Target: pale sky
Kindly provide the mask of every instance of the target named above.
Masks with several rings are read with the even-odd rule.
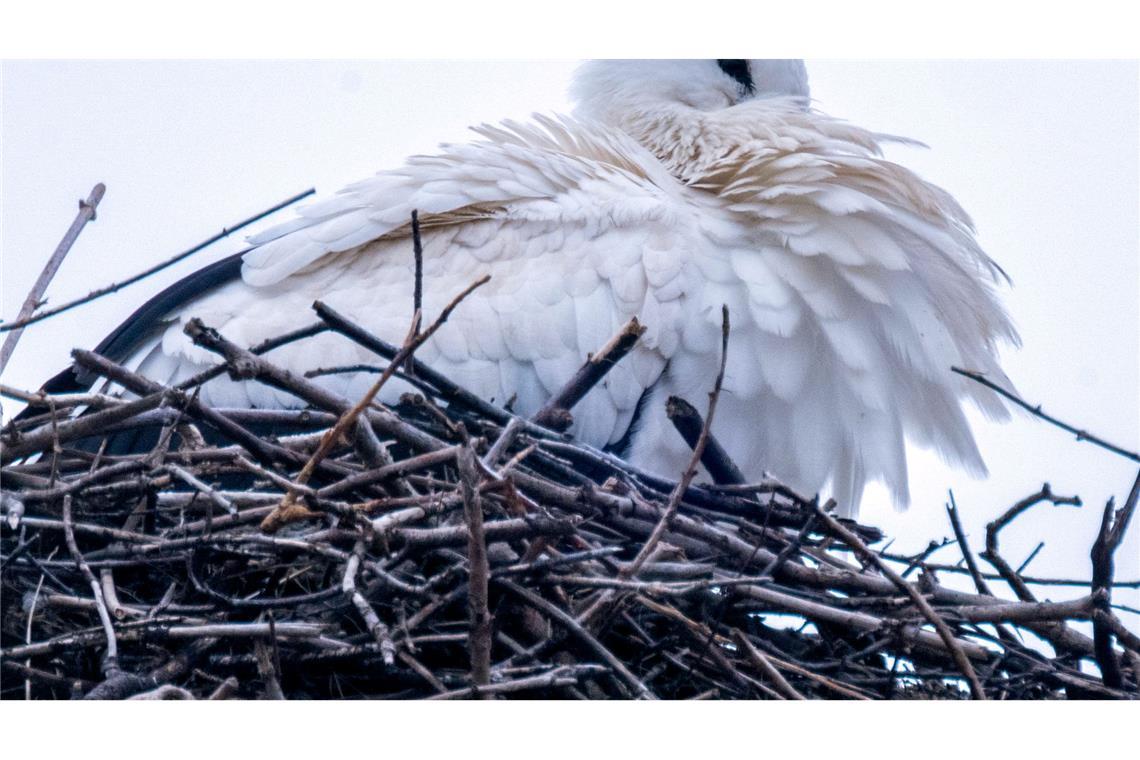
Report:
[[[76,203],[99,180],[108,186],[106,197],[49,291],[50,303],[60,303],[149,266],[310,185],[324,194],[446,140],[465,140],[467,124],[568,109],[564,91],[575,62],[4,62],[2,72],[1,228],[2,317],[13,319],[33,279],[75,215]],[[1004,367],[1026,399],[1127,449],[1140,449],[1140,101],[1137,63],[1050,61],[807,61],[817,108],[863,126],[924,141],[931,149],[893,148],[888,155],[950,191],[974,217],[983,246],[1011,275],[1015,284],[1003,297],[1023,336],[1024,348],[1004,353]],[[1057,493],[1080,493],[1085,509],[1039,507],[1003,534],[1002,550],[1016,567],[1042,539],[1047,545],[1029,568],[1030,575],[1089,577],[1088,554],[1106,498],[1123,499],[1136,473],[1134,465],[1022,414],[1006,425],[987,424],[975,414],[975,431],[992,476],[975,482],[923,452],[910,452],[912,508],[900,515],[878,489],[865,498],[861,518],[898,538],[893,549],[915,552],[950,532],[942,506],[953,487],[974,547],[982,546],[984,523],[1047,480]],[[174,279],[240,248],[236,237],[153,279],[29,329],[3,377],[5,383],[31,389],[66,364],[70,347],[92,347],[140,303]],[[1140,576],[1140,527],[1134,525],[1116,560],[1118,579]],[[1055,600],[1078,595],[1081,589],[1042,591]],[[1116,600],[1140,607],[1140,593],[1119,593]],[[934,557],[955,562],[958,551],[949,546]],[[1134,629],[1140,618],[1124,615]]]

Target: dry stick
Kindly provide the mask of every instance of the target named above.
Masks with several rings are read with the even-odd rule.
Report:
[[[1046,586],[1075,587],[1086,588],[1090,582],[1086,579],[1068,578],[1057,578],[1037,576],[1022,576],[1022,580],[1029,586]],[[947,564],[931,563],[926,566],[934,572],[969,575],[969,568]],[[1140,580],[1136,579],[1114,581],[1114,588],[1124,588],[1135,589],[1140,588]],[[1003,580],[999,573],[993,572],[984,572],[980,574],[984,580]],[[897,561],[906,561],[892,554],[883,554],[884,558]]]
[[[668,603],[659,603],[638,593],[635,598],[638,603],[666,617],[682,624],[689,635],[733,681],[739,687],[747,692],[754,683],[739,673],[721,650],[721,643],[727,640],[722,636],[718,636],[709,625],[693,620]]]
[[[285,700],[286,698],[280,685],[279,676],[279,671],[273,658],[269,647],[262,639],[254,642],[254,649],[258,674],[262,680],[265,688],[265,699],[274,700]]]
[[[1092,617],[1094,607],[1103,595],[1091,595],[1069,601],[1061,602],[1037,602],[1033,603],[1013,602],[1006,604],[966,606],[954,608],[949,614],[957,619],[973,622],[1003,622],[1018,623],[1063,620],[1088,619]]]
[[[424,679],[430,685],[439,693],[443,693],[447,692],[447,687],[426,667],[410,654],[406,651],[402,650],[398,652],[398,658]]]
[[[123,399],[99,393],[65,393],[48,395],[42,390],[34,392],[22,390],[0,383],[0,396],[8,397],[35,407],[47,407],[58,411],[79,406],[101,408],[117,406],[125,403]]]
[[[274,349],[296,341],[320,334],[328,330],[328,326],[323,323],[318,322],[266,340],[248,349],[249,353],[259,356]],[[222,362],[187,379],[174,386],[180,390],[190,390],[233,369],[226,362]],[[268,412],[274,410],[241,410],[246,411]]]
[[[496,579],[496,583],[520,598],[535,609],[551,617],[596,654],[612,669],[617,676],[633,689],[641,699],[657,699],[656,695],[609,650],[571,615],[536,593],[503,579]]]
[[[119,673],[117,640],[113,624],[103,596],[102,587],[84,558],[78,547],[72,525],[72,497],[68,495],[63,498],[62,515],[66,544],[75,563],[92,589],[92,593],[97,606],[97,611],[105,634],[107,647],[102,668],[105,678],[111,678]]]
[[[717,485],[742,485],[747,483],[747,479],[713,435],[709,434],[701,459],[701,463]],[[696,408],[680,397],[672,396],[667,401],[666,412],[673,425],[682,436],[691,449],[695,449],[701,433],[704,428],[704,422]]]
[[[806,698],[794,688],[771,662],[767,656],[760,652],[740,630],[733,628],[732,633],[733,639],[744,652],[748,658],[771,682],[776,690],[786,698],[794,700],[802,700]]]
[[[321,498],[331,498],[390,478],[407,474],[425,468],[454,461],[460,449],[459,445],[406,458],[398,462],[373,469],[354,475],[348,476],[333,484],[320,489],[315,493]]]
[[[1092,564],[1092,591],[1096,599],[1094,603],[1101,616],[1095,617],[1093,622],[1095,655],[1105,686],[1116,689],[1123,687],[1123,680],[1119,664],[1112,643],[1112,629],[1104,620],[1104,615],[1111,615],[1111,595],[1114,571],[1114,553],[1121,543],[1136,508],[1140,490],[1140,474],[1139,472],[1124,505],[1119,511],[1114,511],[1114,500],[1110,497],[1104,510],[1099,531],[1090,553]]]
[[[576,526],[576,521],[538,516],[533,517],[493,520],[484,523],[486,541],[492,542],[505,541],[538,536],[560,536],[572,534]],[[455,525],[430,528],[388,528],[388,535],[394,544],[402,546],[412,546],[422,548],[434,548],[450,546],[462,546],[467,543],[469,532],[466,526]]]
[[[6,464],[12,461],[44,450],[55,442],[63,443],[97,434],[108,426],[132,418],[142,412],[154,409],[172,400],[173,396],[161,389],[137,399],[97,412],[92,413],[55,425],[45,425],[21,435],[14,443],[4,442],[0,445],[0,461]]]
[[[665,509],[637,555],[619,573],[619,578],[626,579],[635,577],[641,568],[652,555],[664,534],[671,528],[679,506],[696,473],[697,465],[701,458],[710,436],[711,427],[724,376],[730,327],[728,307],[722,305],[722,334],[720,363],[713,389],[709,395],[708,415],[703,424],[688,464],[680,480],[673,488]],[[613,592],[607,590],[598,595],[578,616],[578,622],[584,625],[605,616],[603,612],[611,607],[615,598]]]
[[[475,461],[476,455],[469,441],[459,452],[457,462],[461,485],[464,508],[464,515],[468,532],[467,549],[468,571],[469,649],[472,685],[481,687],[490,683],[490,666],[492,642],[492,620],[488,605],[489,564],[485,532],[482,500],[478,491],[478,473]]]
[[[1116,616],[1110,613],[1106,613],[1101,610],[1094,610],[1092,617],[1094,622],[1099,622],[1109,627],[1116,636],[1120,644],[1140,656],[1140,636],[1126,628],[1122,621]],[[1140,673],[1135,674],[1140,678]]]
[[[498,461],[513,443],[522,428],[522,421],[518,418],[513,418],[502,431],[487,451],[482,460],[483,466],[493,470],[498,468]]]
[[[167,268],[198,252],[233,233],[258,221],[314,193],[314,189],[310,188],[230,227],[225,228],[220,232],[189,249],[180,253],[173,257],[127,279],[93,291],[80,298],[51,309],[43,311],[33,316],[0,326],[0,332],[16,329],[51,317],[120,290]]]
[[[623,358],[634,348],[646,328],[634,317],[595,354],[591,355],[570,380],[536,412],[531,421],[562,433],[572,424],[571,409]]]
[[[87,199],[79,201],[79,212],[46,264],[28,294],[14,323],[0,326],[0,331],[12,330],[0,348],[0,374],[4,370],[23,332],[23,327],[34,320],[28,320],[41,302],[48,287],[75,242],[87,223],[96,219],[96,209],[105,192],[105,186],[98,182],[91,191]]]
[[[435,389],[441,399],[450,403],[457,403],[501,425],[505,425],[515,418],[507,411],[493,405],[450,381],[446,377],[410,356],[404,360],[404,365],[414,368],[415,378],[419,383],[426,383]],[[366,331],[323,302],[317,300],[311,307],[329,328],[358,344],[391,361],[400,353],[400,348],[386,342]],[[525,422],[523,426],[530,425],[529,433],[543,429]]]
[[[1001,556],[998,550],[998,535],[1000,531],[1025,511],[1039,503],[1047,501],[1056,506],[1068,505],[1080,507],[1081,503],[1079,496],[1061,497],[1053,494],[1048,483],[1044,483],[1040,491],[1017,502],[1004,513],[986,526],[986,548],[979,556],[991,564],[1010,586],[1021,601],[1028,602],[1035,602],[1036,598],[1023,580]]]
[[[215,688],[206,698],[209,701],[225,700],[230,698],[237,693],[239,686],[237,678],[230,676]]]
[[[103,595],[107,608],[115,620],[122,620],[129,615],[128,609],[122,604],[118,598],[117,590],[114,581],[112,568],[106,567],[100,570],[100,578]]]
[[[1054,417],[1043,412],[1041,405],[1033,406],[1016,395],[994,383],[980,373],[952,367],[952,371],[977,382],[989,388],[1037,417],[1046,421],[1076,436],[1077,441],[1086,441],[1140,464],[1140,454],[1126,450],[1086,431],[1074,427]]]
[[[327,625],[297,622],[277,623],[274,631],[268,623],[231,623],[175,624],[183,618],[143,620],[136,624],[123,624],[118,632],[118,638],[123,641],[164,640],[193,640],[218,637],[233,638],[269,638],[274,634],[281,639],[314,640],[319,639]],[[16,646],[0,651],[0,659],[13,659],[54,654],[70,647],[96,645],[105,638],[105,632],[100,628],[63,635],[44,641],[24,646]]]
[[[172,475],[206,496],[212,502],[231,515],[238,515],[238,509],[230,500],[223,496],[214,489],[183,468],[172,464],[167,464],[163,467]]]
[[[357,403],[339,418],[336,424],[326,433],[317,449],[305,464],[293,482],[305,486],[317,467],[356,424],[358,418],[372,403],[379,391],[405,360],[409,357],[445,323],[452,312],[470,293],[490,280],[490,275],[484,275],[461,292],[447,305],[433,323],[425,331],[419,332],[421,315],[417,313],[412,320],[412,325],[403,346],[380,377]],[[289,490],[278,509],[263,521],[262,530],[271,531],[294,512],[298,511],[295,491]],[[306,513],[308,508],[301,507]]]
[[[979,594],[994,596],[978,566],[975,558],[968,544],[966,536],[960,520],[955,498],[952,490],[949,490],[949,502],[946,506],[947,511],[957,543],[962,554],[970,575]],[[1003,626],[997,624],[996,628],[1000,638],[1008,644],[1016,640],[1013,634]]]
[[[595,665],[559,666],[545,673],[499,682],[493,685],[481,687],[472,687],[442,692],[428,698],[434,700],[445,700],[480,697],[487,698],[498,694],[545,688],[563,687],[577,684],[583,677],[603,673],[605,669]]]
[[[384,664],[389,667],[394,664],[396,650],[388,626],[383,623],[375,611],[356,587],[356,576],[365,551],[365,540],[358,540],[346,564],[342,582],[342,590],[344,594],[355,607],[364,621],[369,632],[379,645]]]
[[[957,666],[969,683],[972,696],[979,700],[987,699],[984,689],[960,643],[955,637],[949,627],[915,587],[900,576],[872,551],[851,531],[816,505],[815,513],[833,532],[836,536],[854,550],[862,561],[872,564],[902,591],[907,594],[926,619],[933,625],[950,652]]]
[[[418,214],[418,210],[411,210],[411,225],[413,245],[414,267],[413,306],[413,316],[418,313],[422,313],[423,258],[423,249]]]
[[[846,697],[861,701],[870,701],[871,697],[867,693],[848,684],[841,683],[816,673],[797,664],[772,655],[770,659],[778,666]]]
[[[185,411],[190,415],[204,422],[231,440],[239,444],[263,463],[274,463],[280,461],[295,463],[298,458],[297,453],[263,440],[245,428],[222,415],[193,396],[178,390],[167,388],[93,352],[77,349],[71,352],[76,363],[114,381],[136,394],[147,395],[167,391],[169,403]]]
[[[30,645],[36,608],[45,577],[41,571],[31,602],[25,631],[25,643]],[[25,678],[25,701],[31,701],[31,682],[30,678]],[[31,660],[30,658],[25,662],[26,667],[31,668]]]
[[[696,474],[697,468],[710,436],[710,432],[723,382],[725,371],[730,330],[729,313],[727,306],[722,306],[722,334],[720,362],[713,389],[709,395],[708,413],[685,471],[673,491],[659,521],[637,555],[621,573],[624,578],[635,577],[671,525],[686,491]]]

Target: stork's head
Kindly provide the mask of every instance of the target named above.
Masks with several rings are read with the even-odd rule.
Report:
[[[707,111],[722,109],[756,97],[787,96],[809,97],[806,67],[801,59],[679,59],[675,60],[597,60],[584,63],[576,73],[569,93],[577,106],[576,113],[613,124],[620,124],[632,113],[673,105]]]

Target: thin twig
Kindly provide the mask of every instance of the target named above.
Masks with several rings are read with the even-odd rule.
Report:
[[[394,665],[396,650],[388,626],[382,622],[376,612],[356,587],[356,578],[365,549],[365,542],[358,539],[346,564],[342,582],[342,591],[362,617],[369,632],[379,645],[384,664],[390,666]]]
[[[411,226],[413,246],[414,266],[413,309],[412,314],[422,313],[423,277],[423,249],[420,226],[418,216],[418,211],[413,209],[411,213]]]
[[[1067,505],[1081,507],[1080,496],[1066,497],[1054,495],[1046,482],[1039,491],[1017,502],[1004,513],[986,526],[986,548],[979,556],[991,564],[1011,587],[1021,601],[1034,602],[1036,598],[1023,580],[999,553],[998,536],[1000,531],[1028,509],[1042,502],[1049,502],[1055,506]]]
[[[333,427],[326,433],[317,449],[308,460],[294,481],[299,485],[306,484],[316,468],[340,441],[344,439],[349,429],[356,425],[357,419],[372,403],[379,391],[405,360],[409,357],[445,323],[452,312],[467,296],[490,280],[490,275],[484,275],[459,293],[443,310],[433,323],[424,331],[419,331],[420,315],[416,314],[404,345],[385,371],[356,404],[344,414]],[[271,533],[294,509],[296,496],[291,490],[282,502],[278,510],[263,521],[262,529]]]
[[[590,356],[569,381],[542,406],[531,420],[537,424],[559,431],[567,430],[572,422],[571,409],[599,383],[612,368],[634,348],[646,329],[635,317],[625,324],[622,329],[594,354]]]
[[[907,594],[926,619],[933,625],[951,653],[956,664],[969,684],[972,696],[979,700],[987,699],[985,691],[960,643],[941,616],[934,610],[919,591],[894,571],[862,542],[856,535],[820,508],[816,506],[815,511],[818,517],[845,543],[852,548],[863,561],[872,564],[902,591]]]
[[[1043,412],[1041,405],[1032,405],[1011,392],[1002,388],[979,373],[952,367],[952,371],[977,382],[989,388],[1039,418],[1044,420],[1065,431],[1075,435],[1078,441],[1087,441],[1104,449],[1136,462],[1140,464],[1140,454],[1126,450],[1088,432],[1072,426]]]
[[[0,332],[12,330],[52,317],[120,290],[155,274],[181,261],[226,237],[316,192],[310,188],[283,201],[230,227],[225,228],[215,235],[167,260],[134,275],[122,281],[95,290],[82,297],[23,319],[0,325]]]
[[[681,478],[670,497],[663,514],[652,532],[634,559],[622,574],[626,577],[634,577],[649,557],[670,525],[686,490],[696,474],[698,466],[708,440],[723,382],[727,358],[727,352],[730,330],[728,306],[722,306],[721,351],[719,367],[712,390],[709,395],[708,411],[688,464]]]
[[[714,436],[708,435],[701,459],[701,463],[717,485],[744,485],[748,480]],[[696,408],[680,397],[674,396],[667,400],[666,413],[676,429],[682,436],[691,449],[695,449],[704,428],[704,422]]]
[[[96,220],[96,210],[105,193],[105,185],[98,182],[91,191],[87,199],[79,201],[79,212],[39,275],[28,294],[14,322],[0,326],[0,332],[11,331],[0,347],[0,373],[4,370],[23,332],[23,327],[35,320],[31,319],[33,313],[40,304],[49,285],[80,234],[88,222]]]
[[[594,652],[642,699],[656,699],[656,695],[621,662],[614,654],[570,615],[542,597],[507,580],[497,578],[495,582],[520,598],[539,611],[551,617]]]
[[[1120,546],[1136,508],[1140,491],[1140,473],[1138,473],[1123,507],[1118,511],[1114,511],[1114,500],[1110,497],[1104,510],[1099,531],[1090,553],[1092,564],[1092,590],[1097,611],[1102,614],[1094,618],[1094,645],[1097,663],[1100,668],[1104,685],[1117,690],[1123,686],[1123,680],[1119,663],[1112,646],[1113,628],[1106,623],[1106,616],[1111,616],[1111,595],[1113,583],[1115,550]]]
[[[110,678],[119,673],[117,639],[113,623],[104,599],[101,585],[84,558],[78,547],[72,525],[72,497],[68,495],[63,498],[62,517],[66,542],[72,558],[91,588],[92,595],[97,605],[96,609],[106,637],[106,650],[103,662],[103,671],[105,678]]]
[[[471,682],[476,687],[486,686],[490,680],[490,662],[492,642],[492,620],[488,605],[489,563],[487,553],[487,541],[484,529],[483,503],[478,490],[478,474],[475,463],[476,455],[469,443],[459,450],[457,462],[464,505],[464,515],[468,533],[467,547],[469,630],[468,640],[471,665]]]
[[[759,651],[739,629],[733,629],[732,633],[734,641],[738,644],[752,662],[772,683],[775,689],[785,697],[794,700],[802,700],[806,698],[801,694],[789,683],[772,663],[769,658]]]

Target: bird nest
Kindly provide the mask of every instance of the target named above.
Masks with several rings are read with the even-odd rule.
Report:
[[[196,344],[220,356],[216,366],[174,386],[163,386],[91,351],[73,351],[76,368],[130,393],[29,393],[2,385],[0,392],[29,406],[1,429],[0,658],[3,698],[776,698],[1135,698],[1140,696],[1140,639],[1112,613],[1113,558],[1137,504],[1140,477],[1120,511],[1109,501],[1093,548],[1089,595],[1062,603],[1036,601],[1028,580],[1001,558],[1000,530],[1038,502],[1076,503],[1043,487],[987,526],[983,558],[995,572],[982,572],[950,504],[949,515],[964,566],[931,563],[935,542],[916,557],[888,553],[879,530],[834,517],[834,505],[806,497],[774,479],[750,484],[711,434],[731,329],[724,311],[720,370],[704,417],[683,398],[669,399],[668,415],[693,452],[677,483],[567,437],[575,405],[634,347],[644,330],[634,319],[582,366],[537,414],[527,418],[486,402],[415,359],[415,352],[486,277],[455,297],[432,324],[421,330],[422,250],[414,211],[415,319],[403,346],[392,346],[319,301],[314,324],[246,350],[194,319],[185,328]],[[103,195],[98,184],[26,301],[0,353],[5,363],[22,328],[138,281],[313,191],[296,196],[139,275],[53,309],[38,311],[46,284]],[[333,331],[385,359],[376,366],[318,368],[300,377],[273,363],[272,349]],[[304,401],[305,410],[222,409],[203,403],[197,391],[210,379],[224,375],[268,385]],[[375,372],[378,380],[356,403],[329,392],[312,378],[335,372]],[[1138,462],[1140,457],[1051,418],[983,378],[959,371],[1083,438]],[[397,376],[419,390],[390,406],[376,401],[380,388]],[[976,592],[954,590],[939,580],[950,573],[970,577]],[[987,582],[1008,584],[1017,600],[996,597]],[[1091,639],[1072,624],[1091,622]]]
[[[393,347],[320,303],[314,325],[245,351],[196,321],[186,329],[197,343],[222,357],[215,368],[174,387],[161,386],[91,352],[74,351],[77,365],[132,392],[130,400],[102,394],[22,394],[31,411],[3,429],[2,652],[4,698],[666,698],[1136,698],[1139,642],[1111,611],[1112,557],[1136,504],[1136,487],[1123,510],[1106,509],[1087,597],[1063,603],[1040,602],[998,550],[1000,529],[1035,503],[1071,501],[1042,488],[990,525],[982,555],[997,575],[983,574],[950,510],[965,568],[875,550],[880,531],[832,516],[832,508],[772,480],[748,484],[709,433],[720,382],[704,419],[682,399],[671,400],[669,413],[694,453],[679,483],[664,479],[565,436],[575,404],[636,341],[642,329],[633,321],[585,366],[541,412],[528,420],[486,403],[414,359],[415,348],[444,323],[462,293],[435,323]],[[331,329],[381,356],[376,385],[355,405],[273,364],[271,349]],[[287,391],[308,403],[305,411],[216,409],[198,400],[198,385],[223,373]],[[375,393],[393,375],[419,388],[392,407],[375,402]],[[111,442],[150,431],[153,443],[134,453],[113,455]],[[938,576],[958,572],[972,576],[977,592],[952,590]],[[986,577],[1012,586],[1017,602],[993,595]],[[1092,639],[1070,624],[1092,620]],[[695,483],[699,464],[713,484]]]

